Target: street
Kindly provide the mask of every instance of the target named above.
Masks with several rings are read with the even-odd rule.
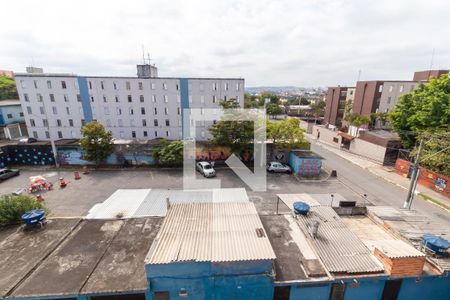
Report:
[[[354,164],[334,153],[325,149],[313,141],[311,144],[311,150],[319,154],[326,159],[323,161],[325,168],[337,170],[338,180],[356,193],[361,195],[366,194],[369,201],[376,205],[389,205],[398,208],[402,208],[407,195],[407,191],[395,185],[390,183],[366,170]],[[412,205],[412,209],[416,210],[446,228],[450,228],[450,219],[449,214],[439,207],[424,200],[420,197],[416,195]]]

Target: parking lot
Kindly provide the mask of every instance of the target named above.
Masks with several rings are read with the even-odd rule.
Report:
[[[73,170],[41,169],[21,169],[20,176],[12,178],[0,183],[0,194],[8,194],[18,189],[27,189],[30,176],[42,175],[54,184],[54,190],[42,192],[45,202],[50,209],[53,217],[74,217],[85,216],[89,210],[94,204],[102,202],[117,190],[126,188],[135,189],[142,188],[183,189],[182,169],[150,169],[134,170],[130,169],[120,170],[98,170],[86,175],[81,174],[81,180],[75,180]],[[362,201],[359,196],[335,179],[317,181],[311,180],[299,180],[294,175],[286,174],[267,174],[267,192],[253,192],[246,186],[232,170],[220,167],[217,171],[217,178],[221,180],[221,186],[225,188],[243,187],[247,189],[250,200],[254,202],[260,214],[271,214],[276,211],[277,203],[276,193],[338,193],[350,200]],[[58,180],[62,176],[68,183],[67,188],[61,189],[58,185]],[[280,210],[286,209],[281,206]]]

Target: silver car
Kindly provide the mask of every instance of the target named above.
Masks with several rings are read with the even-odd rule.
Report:
[[[269,162],[267,166],[267,171],[273,173],[275,172],[280,173],[291,173],[292,171],[290,167],[286,164],[285,164],[278,162]]]
[[[212,177],[216,176],[216,173],[214,169],[209,162],[203,161],[196,163],[196,169],[205,177]]]

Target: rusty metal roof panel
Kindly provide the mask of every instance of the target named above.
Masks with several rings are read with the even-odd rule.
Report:
[[[310,213],[306,216],[298,215],[299,224],[303,231],[310,236],[309,232],[314,222],[319,222],[318,232],[316,238],[310,238],[326,268],[332,273],[369,273],[384,272],[383,266],[373,256],[370,251],[364,244],[345,224],[331,207],[319,206],[311,207]]]
[[[163,224],[146,258],[146,264],[165,264],[179,262],[223,262],[253,260],[275,260],[275,255],[257,212],[253,203],[246,202],[238,203],[180,203],[171,205]]]

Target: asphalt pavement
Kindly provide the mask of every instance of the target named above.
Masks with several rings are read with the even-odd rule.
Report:
[[[310,149],[325,158],[323,162],[326,169],[337,170],[337,179],[343,184],[361,196],[366,194],[369,201],[375,205],[388,205],[397,208],[402,208],[407,195],[407,191],[389,182],[354,164],[334,153],[325,149],[319,145],[312,141]],[[412,209],[417,211],[446,228],[450,227],[450,214],[438,206],[424,200],[416,195],[412,204]]]

